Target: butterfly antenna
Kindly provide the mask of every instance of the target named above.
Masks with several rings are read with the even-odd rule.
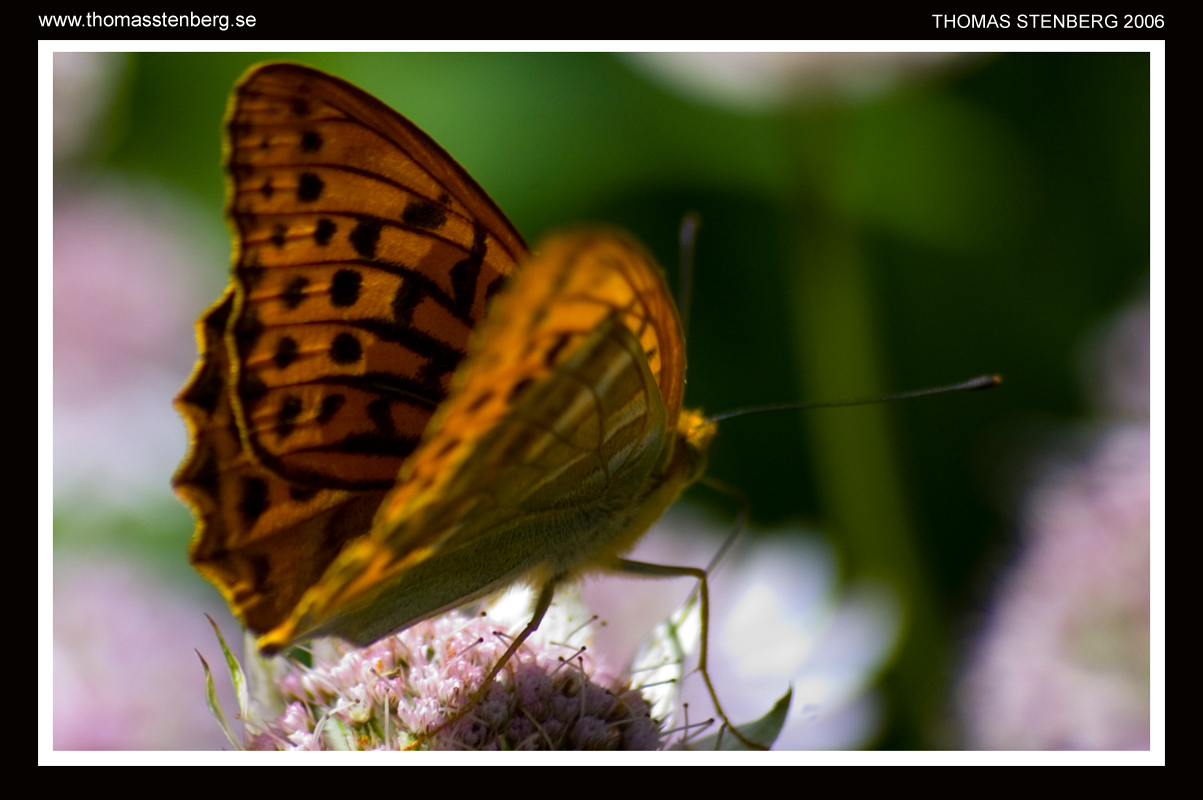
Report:
[[[706,418],[704,425],[758,412],[827,408],[852,406],[888,402],[954,392],[984,390],[993,388],[1001,384],[1002,380],[1000,375],[984,375],[959,383],[945,386],[905,392],[871,398],[849,399],[833,401],[771,404],[735,410]]]
[[[697,235],[701,222],[700,214],[691,211],[685,214],[680,227],[679,240],[679,276],[678,309],[684,338],[688,342],[688,335],[692,293],[692,288]]]

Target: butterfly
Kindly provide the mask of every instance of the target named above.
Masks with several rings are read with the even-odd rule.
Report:
[[[704,570],[629,562],[621,557],[703,471],[715,424],[682,407],[685,355],[680,319],[661,272],[647,251],[623,233],[582,229],[553,236],[531,254],[514,226],[456,161],[408,120],[349,82],[294,63],[255,66],[236,84],[226,121],[227,210],[235,242],[231,285],[198,322],[201,361],[176,401],[191,433],[191,449],[172,483],[198,519],[189,559],[219,590],[268,655],[315,636],[332,635],[362,645],[522,581],[539,589],[534,615],[489,678],[539,623],[558,587],[592,571],[701,578],[704,621],[707,603]]]

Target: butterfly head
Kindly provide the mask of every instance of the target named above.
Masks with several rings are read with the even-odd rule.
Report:
[[[701,478],[705,471],[707,464],[709,448],[717,431],[717,423],[707,419],[700,409],[683,409],[678,419],[678,430],[677,453],[674,457],[674,461],[681,465],[684,475],[684,485],[688,485]]]

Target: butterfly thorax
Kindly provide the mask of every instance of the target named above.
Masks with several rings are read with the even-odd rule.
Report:
[[[632,503],[624,527],[613,535],[611,539],[580,571],[603,570],[610,561],[630,550],[635,544],[678,498],[685,489],[703,475],[707,464],[709,448],[718,427],[713,423],[707,422],[699,410],[683,409],[680,414],[675,435],[670,439],[671,445],[663,450],[660,462],[645,483],[645,490],[637,502]]]

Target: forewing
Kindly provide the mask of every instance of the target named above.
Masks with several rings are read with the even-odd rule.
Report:
[[[297,65],[281,64],[254,69],[235,89],[228,120],[229,214],[238,241],[234,272],[236,300],[229,341],[236,370],[234,411],[252,456],[275,473],[303,484],[360,490],[391,488],[403,459],[417,446],[429,417],[446,396],[452,376],[490,299],[526,251],[521,238],[480,188],[436,143],[391,109],[345,81]]]
[[[476,183],[433,141],[400,115],[346,82],[299,65],[271,64],[249,70],[231,96],[227,120],[228,213],[236,244],[231,287],[198,323],[202,359],[176,402],[190,429],[192,446],[173,483],[198,518],[190,559],[222,591],[235,613],[255,632],[277,627],[350,539],[365,535],[380,501],[449,388],[450,379],[488,302],[526,251],[520,236]]]

